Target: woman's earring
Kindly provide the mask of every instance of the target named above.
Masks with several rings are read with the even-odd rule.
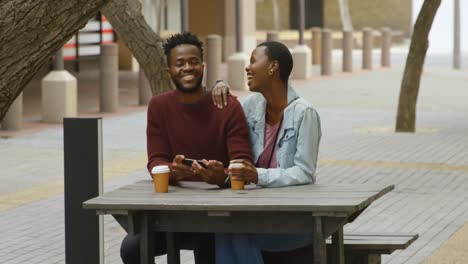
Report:
[[[273,70],[269,70],[269,75],[272,76],[274,71]]]

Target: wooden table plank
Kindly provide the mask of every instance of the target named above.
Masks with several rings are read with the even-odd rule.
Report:
[[[261,188],[253,187],[243,191],[233,191],[229,189],[221,189],[208,184],[193,182],[182,183],[183,187],[171,186],[169,193],[154,193],[151,181],[141,181],[90,200],[84,203],[84,208],[88,209],[127,210],[185,210],[238,211],[295,211],[328,212],[333,213],[340,212],[349,213],[361,210],[378,198],[393,189],[393,185],[382,186],[378,187],[362,185],[363,186],[348,185],[340,187],[339,185],[308,185],[279,188]]]

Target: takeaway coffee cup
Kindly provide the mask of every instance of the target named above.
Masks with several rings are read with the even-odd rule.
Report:
[[[166,193],[168,192],[169,178],[170,168],[166,165],[161,165],[153,167],[152,172],[154,187],[155,192],[162,193]]]
[[[231,184],[231,189],[234,190],[242,190],[244,189],[245,181],[244,181],[242,176],[239,171],[236,171],[236,170],[244,168],[244,165],[240,163],[231,163],[229,166],[229,173]]]

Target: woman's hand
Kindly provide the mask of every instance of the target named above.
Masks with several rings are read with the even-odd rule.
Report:
[[[225,82],[221,80],[215,83],[212,90],[212,100],[214,105],[220,109],[222,109],[227,106],[228,102],[228,96],[231,95],[229,85]]]
[[[241,175],[244,179],[244,181],[253,183],[257,184],[258,182],[258,175],[256,167],[248,161],[246,160],[240,159],[236,159],[238,160],[231,160],[230,162],[231,164],[235,163],[239,163],[244,165],[244,167],[240,169],[229,169],[229,174]]]

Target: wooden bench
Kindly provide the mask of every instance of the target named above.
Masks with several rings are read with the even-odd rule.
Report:
[[[397,250],[405,249],[418,238],[418,234],[370,233],[354,233],[352,234],[344,234],[344,244],[345,264],[381,264],[381,254],[390,254]],[[293,264],[309,263],[313,256],[313,251],[311,246],[306,247],[286,252],[264,252],[264,264],[286,264],[295,263]],[[327,250],[329,260],[333,259],[330,246]],[[330,240],[326,242],[330,245]]]
[[[418,238],[418,234],[394,234],[390,233],[386,234],[382,233],[356,233],[354,234],[344,234],[344,247],[346,264],[381,264],[381,254],[390,254],[397,250],[404,250]]]

